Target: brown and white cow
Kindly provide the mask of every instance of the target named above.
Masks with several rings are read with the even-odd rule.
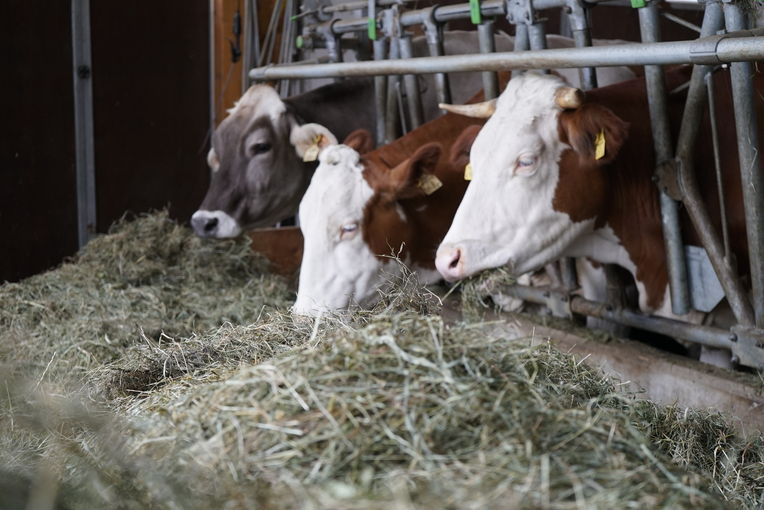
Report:
[[[670,316],[665,250],[663,242],[658,192],[651,179],[654,169],[653,147],[644,81],[636,80],[588,92],[585,100],[558,78],[529,73],[512,81],[493,107],[495,111],[477,137],[470,152],[474,178],[437,253],[436,265],[445,278],[454,281],[491,267],[507,266],[515,273],[530,272],[562,256],[587,257],[597,262],[618,264],[631,272],[639,290],[640,309]],[[732,248],[742,271],[748,266],[736,143],[729,96],[721,93],[717,100],[727,202]],[[704,125],[696,149],[696,169],[705,198],[718,224],[718,206],[708,125]],[[764,119],[764,80],[760,74],[755,79],[758,120]],[[689,78],[689,69],[685,68],[666,74],[669,90]],[[672,96],[669,100],[670,115],[676,127],[682,110],[683,97]],[[699,244],[694,231],[687,221],[684,230],[686,244]],[[729,91],[729,85],[722,74],[716,75],[717,92]]]
[[[298,129],[303,123],[320,123],[340,140],[357,128],[374,129],[373,81],[369,79],[352,79],[325,86],[303,94],[285,99],[280,98],[273,88],[263,85],[252,86],[241,98],[213,134],[208,163],[213,171],[209,188],[199,210],[192,215],[191,223],[198,236],[216,238],[235,237],[245,230],[271,225],[294,214],[316,167],[316,162],[303,162],[290,139],[299,136]],[[482,84],[479,73],[456,73],[451,81],[454,100],[466,100],[479,90]],[[451,54],[478,50],[476,32],[449,32],[446,38],[446,53]],[[625,66],[598,70],[600,83],[612,83],[633,77],[633,73]],[[426,105],[426,118],[434,118],[437,111],[434,87],[430,86],[423,91],[422,103]],[[501,33],[496,40],[498,51],[512,50],[514,39]],[[548,36],[549,47],[568,47],[573,45],[573,40],[556,36]],[[427,47],[423,39],[414,39],[415,56],[426,54]],[[573,84],[577,83],[578,75],[576,69],[559,70],[570,78]],[[604,44],[616,41],[594,41]]]
[[[315,315],[328,311],[336,311],[355,304],[367,306],[377,298],[377,290],[401,267],[389,257],[395,254],[410,267],[422,284],[432,283],[440,279],[434,265],[435,250],[447,230],[468,183],[464,179],[464,168],[469,147],[479,127],[474,120],[449,114],[425,125],[393,143],[361,156],[355,148],[358,144],[328,146],[321,151],[319,167],[300,205],[299,217],[304,239],[304,249],[297,300],[293,308],[295,314]],[[442,149],[442,145],[451,147],[450,155]]]

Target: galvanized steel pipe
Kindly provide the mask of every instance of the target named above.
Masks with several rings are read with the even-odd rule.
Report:
[[[764,59],[764,30],[735,33],[690,41],[667,42],[648,44],[629,44],[580,48],[568,48],[487,54],[416,58],[404,60],[370,61],[341,64],[266,66],[251,70],[250,75],[253,79],[264,80],[291,78],[317,78],[335,76],[353,76],[419,74],[448,72],[500,71],[514,69],[563,68],[661,64],[715,64]],[[758,37],[746,37],[753,34]]]
[[[690,310],[690,304],[685,253],[680,225],[678,204],[665,191],[660,190],[660,204],[664,243],[666,252],[672,310],[675,315],[686,315]],[[672,139],[668,114],[667,96],[662,67],[648,64],[645,68],[645,76],[653,140],[655,149],[656,167],[664,164],[672,159],[673,155]],[[642,40],[648,44],[660,41],[659,15],[657,5],[651,1],[646,7],[638,8]]]

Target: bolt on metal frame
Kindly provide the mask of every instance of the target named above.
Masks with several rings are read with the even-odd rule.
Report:
[[[481,55],[443,57],[442,22],[469,17],[469,4],[441,6],[399,13],[396,6],[382,11],[382,25],[390,45],[390,53],[384,54],[384,41],[374,41],[375,61],[341,64],[261,67],[250,71],[251,78],[266,79],[374,75],[380,84],[384,78],[404,74],[413,125],[419,125],[418,106],[408,96],[416,94],[414,74],[436,73],[437,100],[448,102],[448,72],[481,71],[488,98],[495,95],[491,82],[493,71],[579,67],[584,89],[596,87],[596,66],[644,65],[655,148],[658,180],[673,311],[680,316],[690,310],[690,303],[684,253],[679,226],[677,201],[684,203],[727,296],[738,324],[730,331],[653,317],[572,296],[566,291],[511,286],[504,290],[510,295],[545,305],[561,314],[579,313],[670,335],[713,347],[729,349],[746,365],[764,368],[764,352],[760,344],[764,339],[764,242],[764,189],[746,183],[761,182],[762,175],[757,143],[758,137],[753,98],[751,61],[764,59],[764,30],[748,30],[742,9],[731,1],[707,1],[699,39],[693,41],[659,42],[657,2],[651,1],[638,9],[643,43],[593,48],[584,5],[575,0],[489,0],[479,5],[483,16],[506,15],[516,26],[515,52],[493,54],[493,27],[486,20],[478,25]],[[715,232],[700,194],[694,172],[692,153],[705,102],[708,98],[713,122],[713,86],[709,74],[715,65],[731,63],[735,116],[751,266],[753,307],[747,297],[731,259],[725,219],[723,223],[723,240]],[[661,64],[696,64],[688,88],[686,104],[674,157],[671,142]],[[538,20],[533,9],[565,6],[577,48],[546,50],[543,20]],[[404,26],[424,25],[431,57],[409,59],[410,51],[401,49]],[[326,24],[334,35],[365,29],[368,20],[336,20]],[[386,138],[389,142],[391,119],[398,111],[389,107],[396,94],[387,83]],[[715,133],[713,137],[718,161],[718,146]],[[718,33],[725,23],[728,33]],[[721,179],[717,163],[717,180]],[[384,103],[379,96],[377,106]]]

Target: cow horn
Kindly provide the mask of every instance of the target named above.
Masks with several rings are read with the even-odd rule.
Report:
[[[443,103],[439,103],[439,108],[454,113],[470,117],[479,118],[488,118],[495,112],[496,108],[497,99],[493,99],[491,100],[473,104],[459,105],[452,105]]]
[[[580,89],[573,87],[560,87],[555,94],[555,103],[560,107],[564,109],[575,109],[581,106],[584,100],[584,94]]]

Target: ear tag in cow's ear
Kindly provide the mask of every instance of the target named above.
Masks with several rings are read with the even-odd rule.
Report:
[[[469,163],[465,166],[464,173],[464,179],[467,181],[471,181],[473,177],[473,171],[471,163]]]
[[[304,152],[303,157],[303,162],[312,162],[317,160],[320,150],[319,144],[320,144],[324,136],[320,134],[314,138],[310,147]]]
[[[417,182],[417,186],[424,191],[425,195],[429,195],[433,193],[443,186],[443,183],[435,175],[427,173],[423,173],[420,177]]]
[[[604,130],[600,130],[595,139],[595,159],[598,160],[605,156],[606,144],[605,139]]]

